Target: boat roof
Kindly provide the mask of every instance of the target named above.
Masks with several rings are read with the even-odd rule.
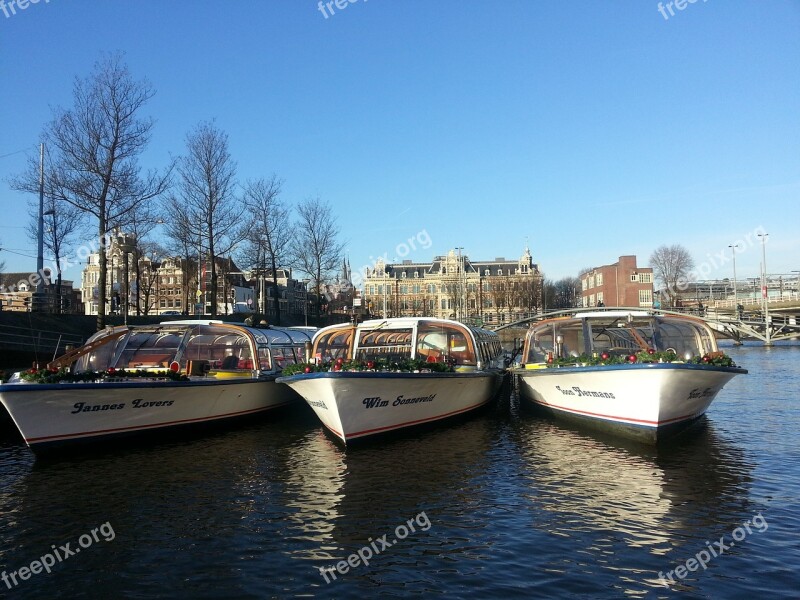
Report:
[[[359,330],[364,329],[389,329],[412,328],[416,326],[421,322],[462,327],[482,337],[486,335],[497,336],[497,333],[489,330],[466,324],[457,321],[432,317],[390,317],[392,318],[372,319],[361,322],[356,325],[352,323],[342,323],[329,326],[318,330],[317,334],[336,329],[358,328]]]
[[[307,341],[311,341],[317,328],[311,327],[260,327],[248,326],[241,323],[233,323],[215,319],[190,319],[186,320],[172,320],[153,324],[121,326],[116,327],[111,330],[128,329],[132,331],[143,331],[176,328],[184,329],[189,327],[206,326],[221,326],[245,331],[250,333],[258,342],[274,344],[301,344]]]

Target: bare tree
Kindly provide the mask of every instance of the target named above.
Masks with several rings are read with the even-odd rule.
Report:
[[[182,305],[187,315],[189,308],[190,290],[195,286],[199,287],[199,279],[195,276],[198,272],[200,247],[199,242],[199,234],[196,224],[192,223],[192,217],[182,200],[175,195],[171,195],[168,201],[162,217],[166,224],[167,234],[167,243],[166,250],[179,258],[181,270],[183,274]],[[193,257],[198,257],[198,262],[194,262]]]
[[[273,287],[277,294],[275,308],[275,323],[280,326],[280,297],[278,285],[278,266],[287,263],[293,232],[289,219],[289,213],[279,198],[282,182],[273,175],[270,179],[260,179],[246,182],[243,199],[248,211],[248,217],[252,219],[252,226],[248,234],[248,255],[256,254],[257,263],[259,255],[263,257],[265,262],[269,262],[272,276]]]
[[[161,244],[150,240],[137,240],[136,248],[137,266],[136,280],[137,284],[136,297],[136,306],[137,314],[149,315],[151,310],[156,309],[159,301],[158,286],[159,269],[160,265],[159,258],[166,258],[167,252]]]
[[[136,284],[135,295],[133,301],[137,315],[141,314],[140,300],[142,280],[141,262],[143,257],[150,246],[147,237],[162,220],[152,203],[142,204],[138,211],[133,211],[124,216],[124,221],[113,224],[130,234],[134,241],[133,245],[129,248],[130,252],[125,252],[125,289],[126,315],[130,301],[130,282],[128,258],[129,253],[133,255],[133,266]],[[151,279],[148,274],[148,282]]]
[[[56,279],[55,298],[52,311],[57,314],[61,312],[62,306],[62,291],[63,265],[70,262],[66,257],[76,242],[76,238],[83,230],[86,213],[67,202],[59,201],[47,193],[44,197],[44,213],[46,217],[43,232],[43,245],[52,258],[57,275]],[[37,202],[29,202],[29,220],[26,230],[32,240],[38,238],[39,214],[39,206]]]
[[[657,279],[664,286],[665,292],[669,298],[670,305],[674,307],[678,296],[680,282],[685,280],[694,266],[694,262],[689,253],[684,247],[678,244],[670,246],[663,245],[656,249],[650,257],[649,264],[653,269]]]
[[[147,81],[135,81],[120,56],[114,55],[102,59],[96,63],[91,74],[85,79],[76,78],[73,89],[73,108],[56,110],[53,120],[46,126],[42,139],[51,154],[52,167],[48,184],[48,195],[58,201],[68,203],[96,218],[99,243],[99,301],[97,323],[98,329],[105,328],[107,266],[106,245],[110,224],[122,221],[125,217],[165,191],[168,186],[171,167],[160,173],[152,169],[143,175],[137,159],[149,143],[154,122],[151,118],[139,118],[138,114],[155,92]],[[28,191],[38,185],[38,172],[30,167],[11,182],[13,188]],[[37,173],[36,184],[31,178],[31,173]]]
[[[236,183],[236,165],[230,154],[227,134],[210,122],[202,122],[186,136],[187,154],[178,161],[179,182],[178,193],[183,202],[172,205],[174,210],[183,211],[182,219],[189,229],[189,233],[195,233],[198,244],[205,252],[210,262],[211,278],[211,315],[218,315],[218,278],[216,257],[230,253],[236,244],[242,240],[246,231],[241,220],[242,206],[234,194]]]
[[[343,244],[338,241],[339,229],[330,206],[318,198],[308,199],[298,206],[298,220],[291,250],[293,264],[301,271],[309,275],[312,280],[317,297],[318,311],[321,307],[321,288],[323,281],[331,276],[341,261],[343,250]]]

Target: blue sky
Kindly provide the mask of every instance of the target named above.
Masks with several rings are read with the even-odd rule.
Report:
[[[424,262],[459,245],[472,259],[519,256],[526,244],[548,278],[576,275],[581,268],[611,263],[621,254],[637,254],[642,265],[660,244],[684,244],[698,264],[708,264],[710,279],[732,275],[728,244],[751,239],[737,256],[737,275],[755,276],[762,254],[753,231],[768,231],[767,262],[769,273],[800,271],[800,1],[697,0],[665,19],[652,0],[601,2],[358,0],[324,16],[312,0],[205,2],[42,0],[6,18],[0,9],[0,232],[6,271],[33,270],[36,243],[25,234],[27,197],[10,190],[5,179],[23,168],[27,153],[35,154],[39,135],[54,106],[70,106],[73,77],[87,75],[103,51],[123,51],[133,75],[150,80],[157,92],[144,111],[157,120],[152,142],[141,162],[146,167],[160,167],[183,150],[186,132],[200,121],[213,119],[228,135],[241,180],[275,174],[284,179],[284,199],[292,204],[316,195],[334,205],[352,266],[357,268],[384,254],[391,260],[409,238],[430,239],[430,248],[418,247],[405,257]],[[76,267],[66,277],[81,280]]]

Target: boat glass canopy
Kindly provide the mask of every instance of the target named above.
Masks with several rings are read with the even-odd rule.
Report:
[[[644,350],[673,351],[682,359],[717,351],[716,341],[712,330],[700,320],[682,317],[670,317],[649,315],[636,317],[628,316],[584,317],[554,319],[537,324],[528,332],[523,357],[523,363],[545,362],[548,356],[559,357],[599,354],[605,352],[611,355],[626,355]]]

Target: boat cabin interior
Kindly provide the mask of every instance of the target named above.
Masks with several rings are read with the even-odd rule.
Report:
[[[420,359],[429,362],[447,363],[455,366],[476,367],[480,364],[488,365],[502,353],[500,341],[496,333],[450,321],[413,319],[399,319],[395,322],[378,320],[362,324],[355,328],[351,325],[344,325],[323,330],[315,338],[313,354],[318,362],[330,362],[339,358],[347,359],[352,358],[364,361],[383,359],[391,362],[406,359]]]

